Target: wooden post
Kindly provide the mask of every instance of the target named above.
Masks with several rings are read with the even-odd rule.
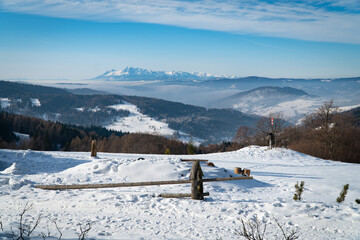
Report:
[[[199,161],[198,161],[193,162],[193,163],[190,175],[191,185],[192,183],[191,190],[191,198],[194,199],[199,200],[203,200],[204,198],[203,187],[203,183],[202,178],[204,175],[200,166],[200,165]]]
[[[237,167],[235,167],[234,172],[236,174],[241,174],[242,175],[243,174],[243,170],[241,168]]]
[[[244,169],[244,175],[249,176],[250,176],[250,174],[251,170],[249,169]]]
[[[91,143],[91,157],[96,157],[97,155],[96,144],[96,140],[93,140]]]

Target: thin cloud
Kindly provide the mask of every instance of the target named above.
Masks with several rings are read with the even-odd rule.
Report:
[[[106,22],[114,22],[127,21],[170,25],[195,29],[201,29],[239,33],[317,41],[351,43],[360,44],[360,4],[358,0],[344,0],[286,1],[235,1],[225,0],[221,1],[209,0],[188,1],[172,0],[106,0],[102,1],[96,0],[29,0],[25,2],[20,0],[0,0],[0,8],[4,11],[29,13],[55,17],[79,19]]]

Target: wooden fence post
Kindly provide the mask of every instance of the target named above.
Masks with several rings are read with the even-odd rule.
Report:
[[[199,161],[198,161],[193,162],[193,163],[190,175],[191,185],[192,183],[191,190],[191,198],[194,199],[199,200],[203,200],[204,198],[203,187],[203,183],[202,178],[204,175],[200,166],[200,165]]]
[[[96,157],[97,155],[96,144],[96,140],[92,140],[91,145],[91,157]]]

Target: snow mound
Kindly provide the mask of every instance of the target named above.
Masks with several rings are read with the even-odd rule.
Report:
[[[17,174],[21,173],[21,169],[19,169],[16,165],[16,163],[13,163],[12,165],[1,172],[0,173],[5,174]]]

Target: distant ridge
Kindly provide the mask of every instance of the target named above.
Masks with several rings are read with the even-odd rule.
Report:
[[[220,75],[214,75],[206,73],[202,73],[194,72],[196,73],[191,73],[180,71],[172,71],[168,72],[164,71],[154,71],[141,68],[127,67],[125,69],[119,70],[112,69],[97,77],[94,79],[111,80],[169,80],[211,80],[227,78],[235,78],[234,76]]]
[[[268,96],[272,97],[274,96],[278,97],[291,96],[309,96],[309,94],[302,90],[290,87],[281,87],[263,86],[265,87],[260,87],[250,90],[238,93],[228,97],[227,99],[239,98],[248,97],[260,97],[258,96],[264,97]]]

